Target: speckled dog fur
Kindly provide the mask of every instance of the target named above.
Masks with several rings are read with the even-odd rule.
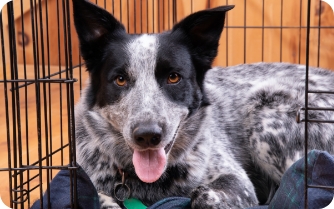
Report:
[[[291,164],[303,156],[304,124],[296,123],[296,114],[299,108],[304,106],[305,66],[280,63],[255,63],[223,68],[217,67],[211,69],[211,64],[217,53],[218,41],[224,25],[225,13],[233,7],[221,7],[192,14],[179,23],[170,31],[160,34],[129,35],[118,21],[106,11],[84,0],[73,0],[75,23],[80,42],[81,52],[90,75],[90,80],[75,110],[77,153],[78,162],[88,174],[99,193],[101,208],[123,208],[122,202],[117,200],[114,195],[115,185],[121,182],[121,171],[125,172],[125,182],[131,190],[131,197],[139,199],[148,206],[166,197],[177,196],[190,197],[192,208],[244,208],[269,201],[283,174]],[[146,183],[138,177],[132,160],[134,151],[158,150],[163,148],[167,157],[167,163],[160,178],[154,182]],[[334,144],[334,133],[333,126],[325,124],[309,124],[309,148],[326,150],[333,154]],[[319,90],[334,90],[334,73],[326,70],[310,68],[310,89]],[[144,146],[134,137],[135,129],[144,124],[152,124],[159,129],[159,144]],[[334,107],[334,95],[326,94],[309,94],[309,106]],[[334,120],[333,112],[323,112],[309,111],[309,119],[316,119]],[[181,79],[174,83],[166,82],[171,75],[176,75]],[[115,80],[121,77],[125,81],[125,85],[118,85]]]

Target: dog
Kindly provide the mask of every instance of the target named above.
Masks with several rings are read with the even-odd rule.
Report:
[[[188,16],[177,24],[169,31],[159,34],[147,34],[133,35],[127,34],[123,25],[105,10],[85,0],[73,0],[74,16],[75,25],[80,44],[80,50],[90,76],[89,81],[75,110],[77,161],[88,175],[98,191],[101,208],[122,208],[124,199],[131,197],[138,199],[148,206],[164,198],[174,196],[190,197],[192,208],[244,208],[264,203],[270,199],[283,174],[293,163],[304,155],[304,123],[296,123],[296,114],[305,103],[305,66],[285,63],[264,63],[246,64],[230,67],[211,67],[212,63],[217,54],[218,42],[224,26],[225,13],[235,6],[224,6],[197,12]],[[319,149],[334,153],[334,130],[331,124],[309,124],[309,149]],[[317,90],[334,90],[334,73],[328,70],[309,67],[309,88]],[[309,107],[334,107],[334,94],[309,94]],[[334,114],[330,111],[313,111],[309,110],[308,119],[334,120]],[[302,110],[301,117],[306,118]]]

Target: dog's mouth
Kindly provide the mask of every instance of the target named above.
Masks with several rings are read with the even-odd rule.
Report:
[[[174,137],[173,135],[173,140],[164,147],[155,149],[148,149],[143,151],[141,150],[134,149],[133,152],[133,159],[132,159],[134,167],[135,167],[135,171],[140,180],[147,183],[152,183],[156,181],[161,177],[164,172],[166,167],[167,167],[167,157],[175,141],[176,136],[178,129],[177,127],[177,131],[176,130]]]
[[[165,153],[168,154],[169,154],[170,151],[175,141],[175,136],[174,136],[172,141],[165,146],[164,149]]]

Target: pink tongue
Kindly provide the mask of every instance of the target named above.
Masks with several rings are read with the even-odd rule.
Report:
[[[166,164],[166,157],[165,150],[162,148],[158,150],[152,150],[142,151],[134,150],[133,157],[133,162],[135,169],[135,171],[139,178],[144,182],[148,183],[152,183],[159,179],[163,172]]]

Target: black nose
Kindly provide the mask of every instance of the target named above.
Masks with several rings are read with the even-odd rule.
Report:
[[[133,132],[133,137],[135,141],[136,144],[143,148],[146,148],[153,147],[159,144],[161,141],[162,128],[158,125],[153,123],[144,123],[137,126],[136,126]]]

